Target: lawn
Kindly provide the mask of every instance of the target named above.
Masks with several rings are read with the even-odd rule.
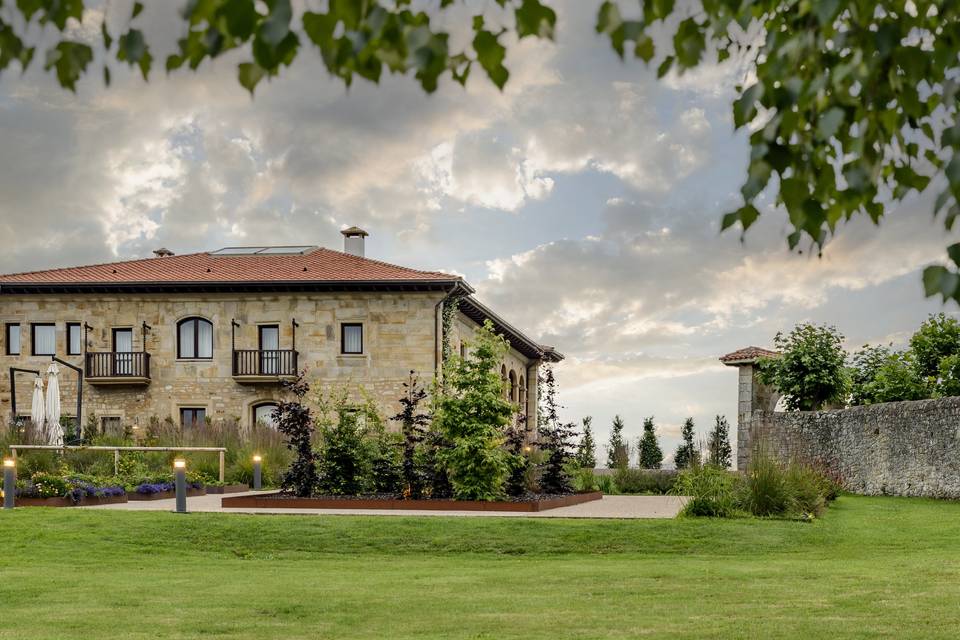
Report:
[[[753,638],[889,637],[956,638],[960,627],[960,503],[913,499],[841,497],[818,523],[742,520],[602,521],[537,519],[266,516],[36,509],[0,513],[0,638],[35,639],[100,638],[629,638],[636,637]]]

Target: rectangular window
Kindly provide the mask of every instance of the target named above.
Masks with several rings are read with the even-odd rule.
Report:
[[[80,355],[82,352],[82,328],[80,323],[68,323],[66,326],[67,331],[66,340],[66,351],[67,355]]]
[[[120,417],[105,416],[101,418],[101,434],[109,436],[123,436],[123,431]]]
[[[35,323],[31,325],[32,356],[51,356],[56,354],[56,328],[54,324],[40,323]]]
[[[345,323],[341,325],[342,330],[341,351],[344,354],[363,354],[363,325],[359,323]]]
[[[187,429],[205,425],[205,408],[181,408],[180,413],[181,427]]]
[[[279,371],[279,326],[275,325],[262,325],[258,327],[259,339],[259,346],[261,358],[260,363],[261,373],[264,375],[276,375]]]
[[[6,325],[6,337],[5,342],[7,355],[21,355],[21,329],[20,325],[11,323]]]

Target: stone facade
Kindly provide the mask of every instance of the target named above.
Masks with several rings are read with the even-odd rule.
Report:
[[[751,439],[761,442],[782,460],[793,459],[818,465],[840,481],[847,490],[866,495],[889,495],[960,498],[960,396],[941,399],[885,403],[831,411],[803,412],[754,412],[751,419]]]
[[[258,349],[258,326],[264,324],[280,326],[280,349],[297,349],[299,368],[308,371],[308,380],[316,390],[344,384],[357,396],[360,385],[374,398],[386,418],[395,414],[409,371],[416,371],[429,384],[439,360],[442,292],[367,292],[247,294],[62,294],[6,295],[0,299],[0,325],[20,323],[22,339],[21,355],[9,356],[0,350],[0,410],[10,416],[11,388],[7,369],[11,366],[46,370],[50,356],[31,356],[31,323],[56,323],[57,356],[83,367],[83,355],[66,356],[66,323],[87,323],[92,329],[85,335],[88,353],[112,351],[112,328],[133,329],[133,350],[150,353],[150,381],[140,386],[84,384],[84,424],[91,418],[121,418],[122,424],[143,429],[151,418],[179,420],[180,408],[203,408],[210,420],[235,419],[245,426],[252,424],[255,405],[277,400],[282,393],[277,380],[243,384],[233,377],[233,344],[238,349]],[[202,317],[213,323],[213,358],[205,360],[177,358],[177,322],[188,317]],[[341,355],[341,327],[342,323],[363,323],[363,355]],[[64,416],[75,413],[75,376],[61,366],[62,403]],[[535,380],[537,363],[511,348],[505,366]],[[28,414],[33,382],[28,374],[16,377],[18,410]],[[452,340],[455,345],[477,327],[471,319],[460,316]],[[527,408],[535,418],[535,392]]]

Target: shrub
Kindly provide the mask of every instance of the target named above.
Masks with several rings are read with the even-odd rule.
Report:
[[[646,469],[660,469],[663,459],[663,454],[658,441],[652,415],[644,420],[643,429],[643,433],[639,441],[638,447],[639,459],[639,467]]]
[[[715,418],[715,424],[708,437],[707,452],[707,463],[726,469],[730,467],[732,462],[732,449],[729,439],[729,424],[724,416],[717,415]]]
[[[309,389],[302,373],[295,381],[283,381],[283,388],[292,393],[295,400],[280,402],[272,415],[278,431],[288,438],[287,446],[296,456],[281,480],[281,486],[283,490],[292,492],[299,497],[307,497],[311,495],[318,482],[316,463],[316,456],[312,448],[313,420],[309,409],[303,405],[302,401]]]
[[[779,463],[775,460],[762,448],[758,448],[752,456],[746,473],[742,480],[739,490],[739,504],[743,509],[756,516],[788,515],[796,508],[796,497],[793,487],[788,481],[786,473]]]
[[[345,392],[333,391],[329,398],[319,397],[321,417],[318,421],[319,449],[319,472],[318,485],[321,491],[335,495],[355,495],[374,488],[369,480],[372,464],[372,453],[370,445],[366,438],[366,414],[347,404]],[[359,419],[362,414],[364,419],[362,426]]]
[[[577,446],[576,459],[577,463],[580,468],[587,468],[593,470],[596,466],[596,447],[592,431],[592,416],[587,416],[582,419],[582,436]]]
[[[403,491],[402,435],[387,432],[381,423],[376,427],[372,440],[373,454],[371,464],[371,482],[373,491],[379,493],[401,495]]]
[[[700,460],[700,453],[697,449],[694,443],[695,428],[693,418],[688,416],[683,425],[681,431],[681,443],[676,450],[674,458],[674,462],[677,469],[682,469],[699,464]]]
[[[875,383],[878,372],[892,354],[888,346],[865,346],[852,355],[849,369],[850,381],[850,405],[865,405],[877,402],[875,391]]]
[[[430,415],[419,410],[420,405],[427,397],[427,393],[420,383],[414,371],[410,370],[408,382],[402,383],[406,393],[400,398],[401,411],[392,418],[400,422],[403,449],[401,469],[403,488],[402,492],[406,497],[420,498],[424,488],[425,475],[418,466],[416,462],[416,451],[425,438],[426,431],[430,422]]]
[[[29,493],[23,497],[49,498],[66,496],[69,488],[68,484],[61,476],[45,473],[35,473],[31,475],[29,487]]]
[[[505,448],[509,455],[507,459],[509,471],[505,484],[505,492],[511,496],[520,496],[527,490],[527,478],[532,465],[528,454],[529,448],[526,444],[527,440],[527,432],[524,426],[524,416],[519,416],[517,424],[508,429],[505,441]]]
[[[502,449],[504,430],[513,414],[513,405],[503,396],[503,384],[497,369],[508,348],[504,337],[495,334],[492,323],[488,321],[477,332],[465,358],[452,356],[450,364],[438,402],[436,421],[439,431],[451,446],[438,452],[448,471],[455,498],[470,500],[493,500],[502,495],[504,482],[509,471],[506,452]]]
[[[679,473],[672,494],[689,497],[681,513],[688,516],[729,517],[735,514],[737,505],[734,476],[726,469],[710,464],[702,465],[696,464]]]
[[[931,397],[931,390],[929,382],[919,374],[914,364],[912,354],[908,352],[896,352],[888,355],[876,372],[874,380],[868,387],[872,402],[890,402],[906,400],[918,400]]]
[[[642,494],[665,495],[670,493],[674,486],[677,476],[676,472],[672,471],[641,469],[618,469],[612,477],[617,487],[618,493],[629,494]]]
[[[842,346],[843,336],[833,327],[802,324],[797,326],[786,336],[778,332],[773,341],[780,355],[772,358],[765,358],[760,361],[760,378],[764,383],[773,385],[784,397],[788,410],[819,410],[829,403],[841,403],[845,401],[848,387],[848,375],[844,365],[846,357]]]
[[[617,414],[613,420],[610,438],[607,451],[608,455],[607,460],[607,464],[608,468],[613,469],[626,468],[629,463],[629,445],[625,440],[622,433],[625,425],[621,417]]]
[[[607,495],[618,495],[620,491],[613,476],[608,474],[594,475],[596,485],[598,490]]]
[[[594,473],[593,468],[583,467],[578,467],[572,475],[572,484],[574,491],[579,493],[596,491],[600,490],[600,483],[598,477]]]

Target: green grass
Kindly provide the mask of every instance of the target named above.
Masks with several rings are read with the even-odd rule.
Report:
[[[960,621],[960,503],[911,499],[841,497],[818,522],[732,520],[606,521],[487,518],[318,517],[32,509],[0,513],[0,638],[34,639],[101,638],[628,638],[641,637],[740,638],[957,638]]]

